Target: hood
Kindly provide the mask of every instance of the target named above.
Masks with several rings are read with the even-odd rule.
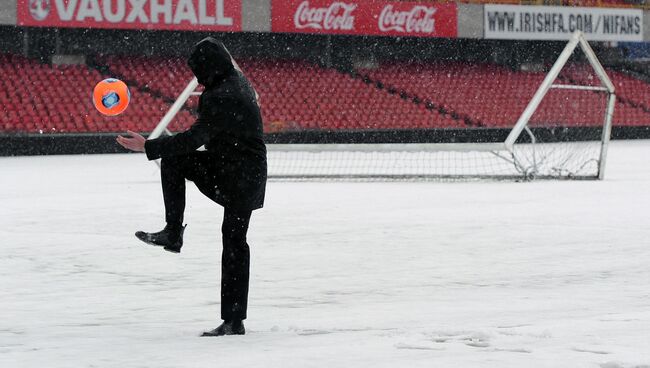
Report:
[[[194,74],[197,78],[199,83],[207,87],[217,83],[225,77],[233,72],[234,68],[231,56],[223,43],[211,37],[207,37],[199,42],[195,45],[188,60],[188,64]]]

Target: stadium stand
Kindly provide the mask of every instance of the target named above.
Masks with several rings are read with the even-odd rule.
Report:
[[[383,64],[373,69],[361,69],[357,72],[374,80],[378,80],[399,90],[436,102],[448,110],[466,114],[478,121],[480,126],[508,127],[514,124],[541,83],[545,76],[544,72],[516,72],[498,65],[455,62],[421,64],[405,63]],[[553,91],[540,107],[538,119],[564,119],[563,123],[571,125],[581,126],[602,122],[602,110],[594,107],[592,92]],[[650,91],[650,85],[619,72],[608,71],[619,93],[619,101],[614,121],[615,125],[637,126],[648,125],[650,121],[650,113],[633,101],[642,101]],[[583,71],[569,69],[566,78],[557,83],[569,83],[584,75]]]
[[[499,4],[522,5],[535,5],[558,6],[585,7],[596,7],[619,8],[641,8],[648,9],[649,5],[643,0],[457,0],[461,3],[474,4]],[[432,2],[437,2],[440,0],[429,0]]]
[[[131,87],[132,102],[127,111],[118,118],[101,116],[94,108],[90,97],[95,84],[106,77],[97,71],[83,65],[53,66],[39,63],[21,56],[4,54],[0,56],[0,71],[3,75],[12,77],[0,79],[0,103],[2,110],[0,117],[0,132],[59,133],[111,132],[129,129],[140,131],[150,131],[160,119],[169,106],[163,100]]]
[[[470,126],[509,127],[516,121],[545,75],[541,72],[517,72],[498,65],[455,62],[441,62],[424,64],[406,63],[384,63],[373,69],[361,69],[351,72],[323,68],[305,61],[244,59],[240,64],[260,94],[263,114],[267,132],[308,129],[335,130],[458,128]],[[61,66],[42,64],[19,55],[0,54],[0,72],[9,77],[0,80],[0,133],[62,133],[117,132],[128,129],[145,132],[152,130],[191,78],[191,74],[181,58],[148,57],[100,56],[90,60],[89,65],[71,65]],[[614,124],[622,126],[650,126],[650,109],[644,104],[650,96],[650,84],[616,71],[610,71],[619,95]],[[589,92],[558,91],[540,111],[539,120],[564,116],[568,125],[585,126],[602,123],[602,112],[589,103]],[[128,111],[118,117],[103,117],[93,108],[90,94],[96,82],[109,76],[124,79],[131,88],[132,98]],[[193,111],[197,106],[197,98],[191,98],[170,129],[179,130],[187,128],[194,120]],[[581,70],[569,71],[567,82],[583,79]]]
[[[398,96],[386,93],[355,79],[332,70],[326,70],[303,61],[266,61],[240,60],[241,66],[260,94],[264,120],[267,124],[267,130],[306,129],[379,129],[394,128],[460,127],[461,123],[454,119],[409,102]],[[181,58],[147,58],[143,57],[127,58],[108,57],[100,60],[116,75],[169,98],[175,98],[193,76]],[[196,99],[190,99],[188,107],[195,108],[197,104]],[[361,115],[366,119],[358,119]],[[174,128],[180,126],[175,123]]]

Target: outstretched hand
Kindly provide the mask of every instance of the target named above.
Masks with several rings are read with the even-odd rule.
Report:
[[[123,147],[129,150],[137,152],[144,152],[145,150],[144,146],[146,139],[141,135],[132,131],[127,130],[127,134],[131,137],[126,137],[119,135],[116,139],[117,143]]]

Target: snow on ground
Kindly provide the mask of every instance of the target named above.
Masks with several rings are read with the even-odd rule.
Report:
[[[199,339],[200,332],[219,324],[220,226],[222,211],[189,185],[186,244],[180,256],[140,243],[133,235],[134,230],[159,230],[162,226],[162,204],[157,167],[140,155],[106,155],[0,158],[0,367],[561,367],[650,367],[650,141],[614,142],[610,148],[606,181],[513,183],[509,182],[453,183],[269,183],[266,208],[254,213],[249,236],[253,258],[249,316],[246,336]]]

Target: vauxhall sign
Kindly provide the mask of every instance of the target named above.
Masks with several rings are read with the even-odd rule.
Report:
[[[457,9],[455,3],[438,3],[424,2],[348,0],[339,1],[333,0],[272,0],[272,31],[280,32],[373,35],[427,37],[457,37]]]
[[[63,27],[108,28],[139,29],[162,29],[216,31],[241,31],[241,0],[17,0],[18,12],[18,24],[28,26]]]

